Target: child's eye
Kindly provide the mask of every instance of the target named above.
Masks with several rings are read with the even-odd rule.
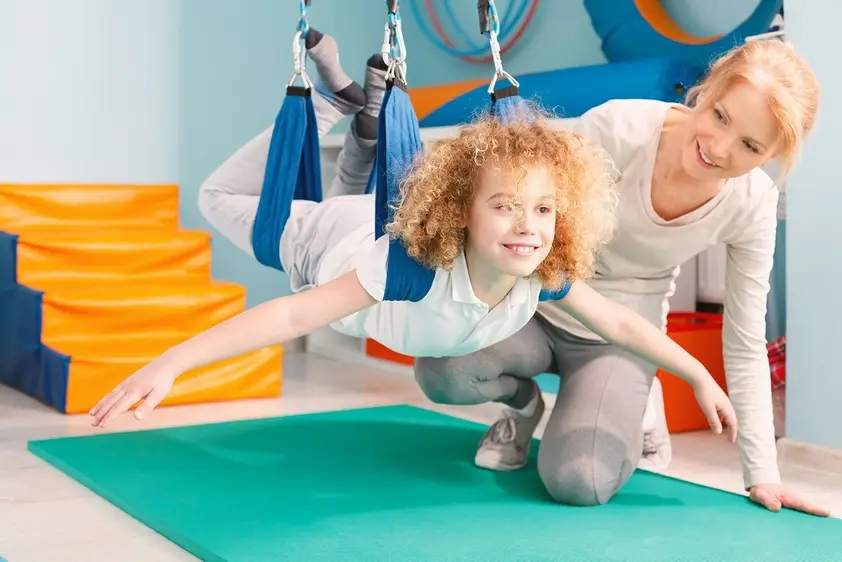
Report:
[[[541,206],[538,211],[544,214],[551,213],[552,211],[552,209],[548,206]]]

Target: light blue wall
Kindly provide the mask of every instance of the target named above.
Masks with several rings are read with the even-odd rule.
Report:
[[[65,2],[50,0],[3,0],[0,7],[0,182],[177,182],[178,94],[177,24],[175,4],[169,0],[76,0]]]
[[[186,227],[210,230],[214,233],[212,274],[217,278],[239,282],[247,287],[247,302],[249,306],[288,292],[288,283],[285,275],[261,265],[213,230],[200,214],[197,204],[198,190],[203,180],[241,145],[271,124],[282,100],[285,82],[291,71],[291,34],[278,31],[297,16],[297,3],[272,0],[251,0],[247,3],[236,3],[229,0],[182,0],[174,3],[179,7],[179,48],[172,56],[180,65],[178,137],[180,157],[178,171],[181,190],[181,220]]]
[[[835,351],[840,347],[842,302],[839,298],[839,281],[842,276],[839,243],[842,238],[842,169],[839,165],[839,131],[842,126],[842,78],[838,74],[838,58],[830,49],[838,32],[838,22],[842,16],[842,5],[830,0],[790,1],[786,6],[786,23],[787,37],[811,63],[822,85],[822,103],[815,132],[807,142],[803,156],[787,182],[787,390],[787,436],[793,439],[842,449],[842,409],[839,405],[842,394],[842,378]]]

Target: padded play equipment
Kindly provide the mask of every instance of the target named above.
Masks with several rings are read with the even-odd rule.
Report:
[[[673,312],[668,315],[668,334],[675,342],[701,362],[721,388],[727,392],[722,344],[723,315],[716,313],[686,312]],[[709,429],[709,424],[696,399],[692,387],[681,379],[663,370],[659,369],[656,373],[661,382],[663,391],[665,415],[669,432],[676,433]]]
[[[527,468],[503,474],[475,468],[472,458],[485,426],[410,406],[380,407],[176,428],[32,441],[28,449],[110,502],[202,560],[214,562],[319,561],[376,562],[426,561],[679,562],[691,561],[742,562],[836,561],[842,548],[842,520],[817,518],[793,511],[769,512],[743,497],[639,470],[609,504],[591,508],[569,507],[550,501],[536,471],[537,440]]]
[[[783,0],[759,0],[754,12],[741,24],[727,35],[710,37],[695,37],[684,31],[670,15],[660,0],[584,0],[584,5],[590,17],[594,30],[602,40],[602,50],[610,62],[662,57],[667,57],[705,66],[719,55],[744,42],[747,37],[766,32],[783,5]]]
[[[0,185],[0,381],[67,413],[84,413],[123,379],[172,346],[244,310],[245,288],[236,284],[218,281],[211,277],[211,239],[209,233],[180,229],[178,218],[178,186],[167,185]],[[258,350],[192,371],[180,378],[162,405],[277,396],[281,388],[281,346]]]
[[[675,102],[683,100],[686,89],[695,84],[704,72],[704,68],[664,58],[594,65],[517,75],[522,97],[536,99],[545,107],[555,111],[559,117],[576,117],[595,106],[612,99],[646,98]],[[470,121],[478,109],[488,104],[487,79],[411,89],[412,100],[422,127],[453,126]]]
[[[659,0],[583,0],[595,31],[602,40],[602,49],[609,63],[518,75],[522,95],[538,99],[545,106],[553,109],[562,117],[577,117],[589,109],[608,100],[641,98],[675,102],[682,101],[688,88],[696,83],[712,60],[744,41],[746,37],[766,32],[781,9],[783,0],[761,0],[751,16],[729,34],[719,37],[697,38],[683,31],[675,22]],[[487,78],[413,88],[412,100],[422,127],[453,126],[470,121],[484,98]]]

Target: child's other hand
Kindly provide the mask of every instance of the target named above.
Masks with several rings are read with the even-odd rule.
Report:
[[[717,434],[723,433],[723,421],[728,433],[729,442],[735,443],[737,438],[737,421],[735,412],[732,404],[726,393],[722,389],[711,377],[702,385],[695,389],[696,399],[707,419],[712,431]]]
[[[134,417],[140,420],[160,403],[169,392],[178,374],[154,361],[152,361],[126,379],[94,406],[89,413],[94,419],[91,426],[98,427],[106,427],[110,421],[130,408],[139,401],[144,400],[135,410]]]

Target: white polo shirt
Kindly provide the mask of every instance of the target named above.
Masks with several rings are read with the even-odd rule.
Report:
[[[520,279],[501,303],[492,310],[474,294],[469,277],[464,252],[458,256],[451,271],[437,269],[431,289],[420,302],[384,301],[389,240],[386,235],[375,240],[370,223],[366,224],[344,237],[340,243],[323,256],[318,275],[319,286],[334,279],[355,268],[361,284],[380,303],[334,322],[331,327],[341,333],[355,337],[373,339],[394,351],[411,357],[440,357],[465,355],[479,350],[510,337],[526,325],[536,311],[542,286],[538,278]]]

